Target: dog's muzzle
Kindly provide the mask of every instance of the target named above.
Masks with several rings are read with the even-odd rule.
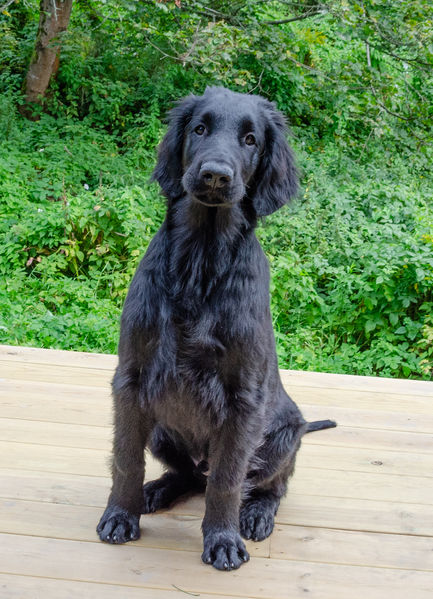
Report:
[[[235,173],[233,168],[226,162],[218,160],[208,160],[201,163],[198,168],[190,168],[185,174],[183,180],[185,190],[199,203],[208,207],[230,207],[240,199],[243,195],[242,186]]]

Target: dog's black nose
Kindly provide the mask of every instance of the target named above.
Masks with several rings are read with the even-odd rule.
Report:
[[[202,182],[206,185],[212,188],[221,188],[228,185],[231,181],[233,177],[233,170],[228,164],[213,162],[207,162],[202,164],[199,175]]]

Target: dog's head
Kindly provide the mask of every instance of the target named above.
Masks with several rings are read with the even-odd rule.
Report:
[[[297,192],[297,175],[292,153],[286,141],[286,128],[283,116],[276,109],[274,105],[260,96],[235,93],[223,88],[207,88],[202,97],[191,95],[178,104],[170,113],[169,128],[159,148],[158,161],[152,177],[159,182],[166,197],[173,201],[186,193],[195,201],[210,207],[232,206],[244,199],[250,200],[257,216],[265,216],[275,211],[286,203]]]

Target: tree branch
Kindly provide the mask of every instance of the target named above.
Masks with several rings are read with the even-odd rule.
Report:
[[[299,61],[294,58],[287,55],[284,57],[286,58],[298,66],[307,70],[315,74],[315,75],[323,77],[323,78],[328,80],[335,84],[339,84],[338,80],[333,79],[322,72],[314,68]]]
[[[280,4],[284,4],[285,6],[289,6],[295,8],[312,8],[316,9],[321,8],[325,8],[325,5],[318,5],[317,3],[309,2],[296,2],[288,0],[274,0]],[[256,0],[254,4],[266,4],[270,1],[268,0]]]
[[[367,65],[370,69],[371,67],[371,61],[370,50],[370,46],[368,41],[365,42],[366,47]]]
[[[425,67],[433,68],[431,64],[423,62],[416,58],[408,58],[400,56],[394,53],[389,50],[385,50],[383,47],[375,45],[369,42],[370,46],[378,51],[388,55],[402,62],[405,62]]]
[[[264,69],[262,69],[257,83],[252,89],[248,90],[247,94],[252,94],[258,87],[261,91],[262,90],[261,85],[261,81],[264,73]]]
[[[201,20],[200,20],[197,26],[194,34],[192,39],[192,43],[189,49],[184,53],[179,56],[179,60],[181,61],[184,67],[186,63],[188,58],[190,57],[193,52],[199,41],[199,32],[201,25]]]
[[[180,60],[179,56],[175,56],[168,54],[164,51],[158,46],[151,41],[148,36],[144,36],[147,42],[154,48],[160,52],[163,56],[163,57],[172,59],[179,62]]]
[[[379,99],[373,87],[374,86],[370,86],[371,91],[379,106],[389,114],[404,121],[409,122],[413,121],[416,117],[404,117],[388,109]]]
[[[0,8],[0,13],[2,13],[7,10],[7,9],[11,4],[15,2],[15,0],[8,0],[5,5]]]
[[[197,3],[193,1],[188,3],[183,1],[182,5],[182,9],[187,10],[191,6],[192,9],[197,11],[197,13],[212,19],[218,19],[227,21],[229,23],[240,24],[237,18],[232,14],[227,14],[215,9],[205,5],[201,2]]]
[[[395,48],[399,48],[401,45],[401,40],[387,34],[383,32],[378,22],[370,18],[367,12],[365,14],[366,18],[363,22],[373,27],[380,38],[389,46]],[[408,58],[396,54],[389,49],[384,49],[381,45],[377,46],[373,44],[368,40],[365,40],[366,44],[370,44],[375,49],[400,61],[432,68],[431,63],[426,63],[417,58]],[[418,42],[423,45],[421,41],[418,38]]]
[[[320,14],[324,14],[327,12],[321,8],[318,10],[311,10],[298,16],[285,19],[277,20],[272,20],[262,21],[261,24],[274,25],[284,24],[288,23],[307,19]]]

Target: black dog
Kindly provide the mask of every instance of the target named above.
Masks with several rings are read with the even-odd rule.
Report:
[[[204,538],[203,561],[219,569],[236,569],[249,558],[241,537],[262,540],[271,533],[280,499],[286,492],[288,477],[294,472],[295,456],[304,433],[336,425],[329,420],[308,424],[282,387],[279,375],[269,305],[269,265],[254,233],[258,217],[270,214],[285,204],[297,191],[297,177],[292,154],[286,142],[284,119],[271,103],[258,96],[239,94],[220,88],[208,88],[202,97],[190,96],[172,110],[169,130],[162,142],[154,175],[168,200],[166,220],[151,243],[132,282],[123,310],[119,351],[119,363],[113,382],[115,425],[112,491],[97,530],[102,541],[121,543],[139,538],[139,515],[165,508],[182,494],[206,490],[206,509],[202,527]],[[161,478],[143,486],[145,446],[168,468]]]

